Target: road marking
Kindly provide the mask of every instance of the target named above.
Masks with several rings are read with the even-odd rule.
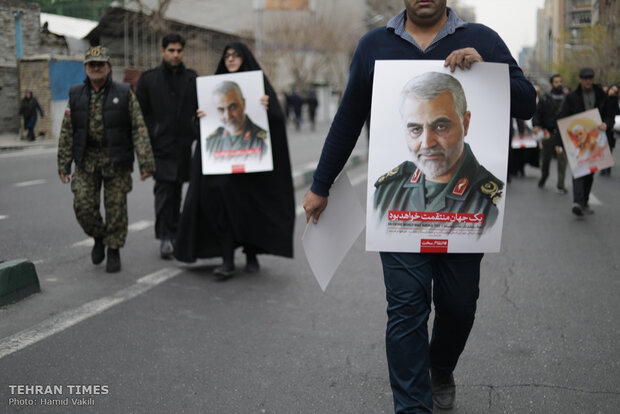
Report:
[[[366,180],[367,176],[366,172],[365,172],[358,174],[352,178],[349,176],[352,186],[356,186],[360,184]],[[305,215],[305,210],[303,209],[303,205],[299,205],[296,209],[296,215]]]
[[[42,322],[35,326],[0,340],[0,359],[6,356],[21,350],[40,341],[65,330],[87,319],[102,313],[114,306],[134,298],[160,284],[182,273],[181,269],[164,268],[139,279],[132,285],[110,296],[92,301],[74,309],[63,312]]]
[[[128,226],[128,232],[135,232],[140,231],[153,226],[155,222],[147,220],[143,220],[133,223]],[[81,241],[74,243],[71,247],[92,247],[94,244],[94,238],[88,238]]]
[[[140,231],[153,226],[155,222],[147,220],[142,220],[128,226],[128,231]]]
[[[45,179],[37,179],[39,180],[34,180],[21,182],[17,183],[14,184],[15,187],[25,187],[39,185],[46,183],[48,181]]]
[[[0,220],[2,220],[8,218],[8,216],[6,215],[0,215]]]

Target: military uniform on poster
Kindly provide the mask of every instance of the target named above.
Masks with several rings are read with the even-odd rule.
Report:
[[[496,221],[498,214],[497,203],[501,200],[504,184],[478,163],[468,144],[465,144],[465,153],[462,163],[451,179],[440,192],[429,198],[426,189],[428,183],[424,174],[410,161],[406,161],[380,177],[375,184],[374,207],[379,213],[380,220],[386,220],[389,211],[438,212],[484,214],[483,229],[492,226]],[[445,229],[447,233],[451,229]]]
[[[214,158],[228,159],[237,156],[262,156],[265,152],[267,148],[267,134],[265,130],[253,123],[247,114],[245,127],[241,133],[236,135],[232,134],[224,127],[219,127],[210,135],[206,138],[206,152]]]

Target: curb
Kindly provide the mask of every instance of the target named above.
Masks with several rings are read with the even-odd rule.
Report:
[[[26,259],[18,259],[0,263],[0,306],[14,302],[40,291],[40,285],[34,264]]]
[[[294,188],[298,189],[312,183],[313,179],[313,174],[318,163],[309,163],[297,168],[293,172],[293,180]],[[343,169],[343,171],[357,166],[367,161],[368,155],[367,151],[359,151],[351,154]]]

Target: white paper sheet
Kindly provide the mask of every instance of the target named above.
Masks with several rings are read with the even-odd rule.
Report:
[[[336,270],[365,226],[365,212],[355,193],[352,185],[346,173],[342,173],[337,179],[332,186],[327,207],[322,213],[316,226],[311,220],[307,225],[302,238],[302,243],[310,266],[322,290],[325,291]]]

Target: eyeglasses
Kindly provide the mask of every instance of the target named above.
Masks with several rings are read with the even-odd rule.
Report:
[[[235,52],[230,52],[232,53],[227,53],[224,55],[224,59],[227,60],[231,58],[233,59],[240,58],[240,56],[239,54]]]

